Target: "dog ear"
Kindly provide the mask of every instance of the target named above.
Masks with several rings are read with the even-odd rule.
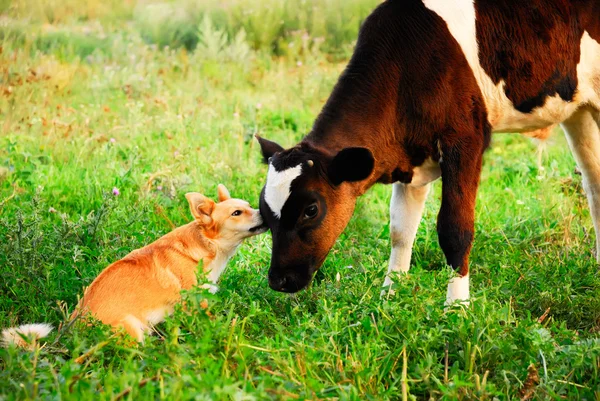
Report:
[[[269,160],[275,153],[283,151],[285,149],[276,143],[263,138],[256,134],[255,133],[255,137],[258,141],[260,145],[264,164],[268,164]]]
[[[370,150],[366,148],[356,147],[342,149],[333,159],[328,169],[328,174],[329,178],[334,185],[338,185],[344,182],[353,182],[360,181],[367,178],[372,173],[374,166],[374,159]]]
[[[211,215],[215,205],[215,202],[212,200],[199,193],[193,192],[185,194],[185,196],[188,201],[190,208],[192,214],[194,218],[203,224],[209,224],[212,220]]]
[[[230,194],[228,190],[223,184],[219,184],[217,188],[218,196],[218,201],[221,202],[225,201],[232,198],[231,197]]]

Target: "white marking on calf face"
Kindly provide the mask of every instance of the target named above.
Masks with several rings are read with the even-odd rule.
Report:
[[[269,167],[264,196],[266,202],[275,216],[275,217],[280,218],[282,209],[284,205],[291,193],[290,189],[292,181],[300,175],[302,171],[302,165],[300,164],[292,168],[281,171],[276,171],[272,164],[269,164]]]

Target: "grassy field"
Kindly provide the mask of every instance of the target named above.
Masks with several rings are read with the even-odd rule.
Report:
[[[33,351],[0,348],[0,399],[213,399],[217,400],[308,399],[376,400],[387,399],[573,399],[600,400],[600,273],[593,256],[594,234],[579,176],[559,128],[549,140],[541,168],[537,167],[536,144],[517,135],[498,134],[486,156],[478,200],[476,236],[472,257],[472,304],[468,310],[444,314],[443,305],[449,272],[437,242],[435,222],[441,184],[436,182],[418,233],[410,274],[397,281],[396,294],[384,300],[379,297],[389,254],[388,202],[392,187],[378,185],[360,200],[354,216],[310,288],[293,296],[271,291],[266,278],[270,255],[270,234],[246,241],[225,272],[215,296],[195,288],[184,295],[190,308],[176,311],[142,347],[104,326],[64,325]],[[342,69],[359,22],[336,24],[338,1],[312,0],[298,8],[304,25],[294,27],[294,9],[273,1],[262,3],[251,19],[239,15],[241,1],[223,8],[209,2],[187,22],[194,38],[188,50],[166,18],[180,3],[140,6],[114,1],[97,2],[50,1],[43,7],[35,1],[10,2],[0,1],[0,289],[0,328],[31,322],[49,322],[59,327],[73,309],[82,291],[106,265],[191,219],[183,193],[196,190],[216,198],[216,184],[225,182],[234,196],[246,199],[256,206],[266,174],[253,133],[291,146],[306,134]],[[267,16],[281,18],[281,26],[262,42],[255,39],[267,31]],[[374,2],[352,1],[351,6],[367,12]]]

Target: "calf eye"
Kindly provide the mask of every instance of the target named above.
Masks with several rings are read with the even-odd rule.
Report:
[[[242,211],[241,210],[237,210],[235,211],[230,215],[233,216],[238,216],[242,214]]]
[[[310,205],[304,210],[304,214],[303,218],[306,219],[312,219],[316,217],[318,213],[318,208],[316,203],[314,203]]]

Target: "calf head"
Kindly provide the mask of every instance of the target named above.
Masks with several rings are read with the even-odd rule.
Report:
[[[356,187],[356,183],[365,179],[371,175],[374,165],[373,155],[368,149],[352,147],[343,149],[336,154],[331,154],[303,143],[286,150],[276,143],[257,137],[260,144],[264,160],[268,165],[267,180],[260,197],[260,211],[264,221],[271,231],[273,240],[271,262],[269,273],[269,284],[272,289],[284,292],[297,292],[309,284],[314,273],[319,269],[337,238],[345,228],[352,215],[359,192]]]

